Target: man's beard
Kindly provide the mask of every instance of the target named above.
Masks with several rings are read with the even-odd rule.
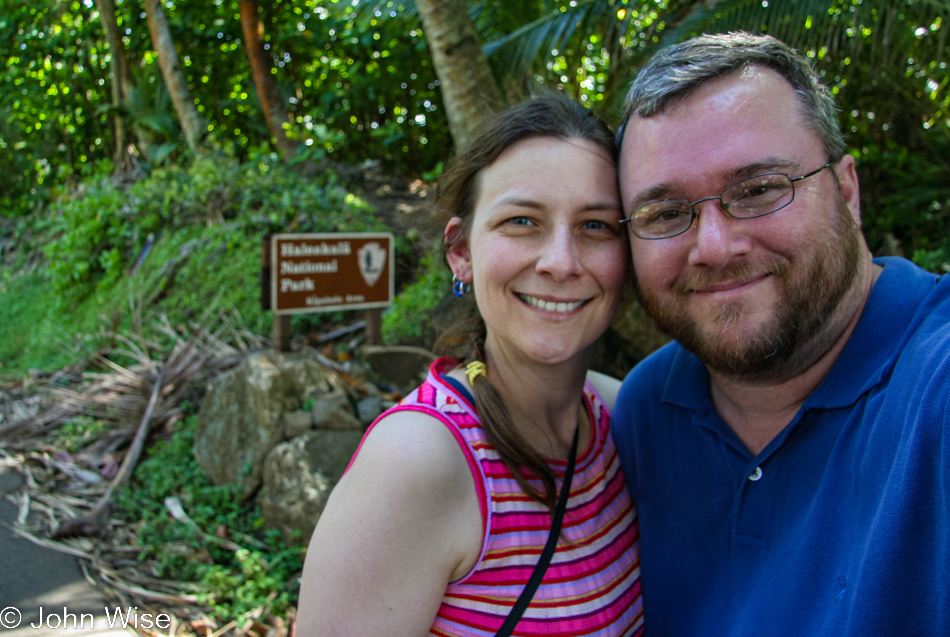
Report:
[[[654,292],[642,289],[634,275],[634,286],[641,304],[660,329],[700,358],[710,370],[731,377],[756,382],[781,381],[801,373],[831,347],[839,335],[823,333],[827,323],[852,286],[857,275],[861,249],[858,230],[847,206],[839,194],[836,213],[829,236],[821,237],[810,254],[791,257],[777,257],[765,264],[740,263],[721,270],[704,272],[687,278],[681,277],[672,285],[673,299],[660,299]],[[769,319],[748,337],[726,339],[726,332],[742,317],[745,308],[742,302],[726,303],[718,306],[711,321],[713,327],[704,333],[702,325],[687,312],[682,301],[694,290],[723,281],[743,281],[766,271],[777,279],[783,294]]]

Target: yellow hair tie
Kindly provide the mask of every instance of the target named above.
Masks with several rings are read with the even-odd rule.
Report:
[[[487,377],[487,372],[486,367],[483,362],[476,360],[469,363],[466,367],[466,374],[471,385],[474,384],[476,378],[481,375]]]

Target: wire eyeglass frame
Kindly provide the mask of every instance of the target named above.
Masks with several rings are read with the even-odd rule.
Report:
[[[693,225],[699,213],[695,207],[700,203],[711,200],[719,199],[721,208],[731,217],[738,219],[750,219],[769,215],[788,206],[794,200],[795,190],[795,183],[819,173],[832,166],[835,162],[829,162],[817,169],[801,176],[792,177],[785,173],[777,172],[771,172],[763,173],[749,177],[733,184],[724,189],[720,195],[702,198],[693,202],[683,199],[663,199],[646,202],[633,210],[628,218],[621,219],[620,223],[629,225],[630,231],[637,237],[647,240],[657,240],[675,237],[688,231]],[[746,215],[737,214],[730,209],[742,198],[734,202],[729,203],[727,195],[732,190],[745,184],[750,187],[755,185],[755,181],[763,178],[777,176],[784,177],[790,190],[788,195],[783,194],[779,199],[783,199],[787,196],[787,200],[775,207],[762,212]],[[664,203],[681,205],[686,204],[691,212],[688,223],[683,224],[682,229],[656,236],[645,236],[639,233],[633,222],[637,212]],[[787,185],[779,182],[779,186]],[[658,213],[665,212],[658,209]]]

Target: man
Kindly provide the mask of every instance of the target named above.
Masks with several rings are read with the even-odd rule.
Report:
[[[846,154],[832,99],[804,56],[770,37],[731,34],[700,37],[663,51],[640,73],[627,99],[619,173],[639,300],[660,328],[676,339],[636,367],[623,383],[615,411],[615,435],[627,479],[640,516],[645,629],[651,637],[703,635],[950,635],[950,277],[937,277],[900,258],[873,259],[860,232],[859,187],[853,156]]]

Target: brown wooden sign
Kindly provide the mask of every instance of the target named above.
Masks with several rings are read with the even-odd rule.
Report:
[[[357,234],[280,234],[271,236],[271,308],[275,314],[283,314],[385,307],[391,305],[394,297],[394,235],[387,233],[361,233]]]

